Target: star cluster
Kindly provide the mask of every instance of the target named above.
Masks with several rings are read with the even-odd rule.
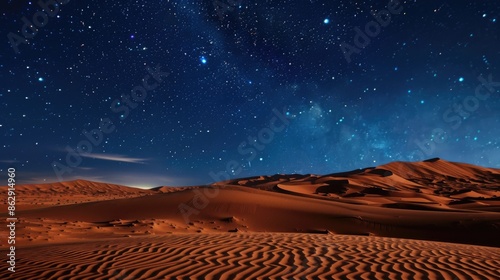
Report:
[[[500,168],[500,81],[499,30],[500,5],[494,1],[331,1],[212,1],[107,0],[103,1],[69,1],[50,7],[52,14],[30,39],[23,35],[23,19],[41,22],[43,17],[33,17],[42,9],[36,1],[7,1],[1,5],[3,42],[0,46],[0,136],[0,170],[15,166],[22,182],[39,182],[82,178],[141,186],[202,184],[225,178],[280,173],[329,173],[377,165],[396,160],[412,161],[434,157]],[[102,123],[113,130],[103,133]]]

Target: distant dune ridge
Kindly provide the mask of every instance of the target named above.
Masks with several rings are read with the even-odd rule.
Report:
[[[205,186],[177,188],[164,186],[148,190],[82,180],[58,183],[17,186],[17,246],[22,254],[17,264],[18,270],[12,275],[3,263],[0,279],[164,279],[187,276],[215,279],[253,279],[273,277],[280,279],[489,279],[495,279],[500,267],[500,170],[447,161],[436,158],[421,162],[395,162],[380,166],[326,175],[276,175],[234,179]],[[0,191],[6,198],[6,187],[0,187]],[[7,247],[1,241],[2,255]]]
[[[136,197],[155,193],[155,191],[123,186],[114,184],[95,182],[84,180],[76,180],[72,181],[25,185],[16,185],[16,196],[20,197],[16,205],[18,210],[60,205],[80,203],[104,200],[110,200],[120,198],[125,198]],[[6,187],[0,187],[0,191],[2,195],[6,195]]]

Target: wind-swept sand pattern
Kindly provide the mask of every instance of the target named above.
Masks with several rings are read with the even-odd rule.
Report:
[[[500,268],[500,248],[487,247],[404,239],[324,234],[247,233],[243,234],[225,234],[175,234],[159,236],[148,236],[70,244],[46,245],[32,247],[27,250],[20,249],[19,271],[14,274],[0,272],[0,279],[119,279],[123,280],[142,279],[196,279],[406,279],[497,279]]]
[[[82,180],[49,184],[18,186],[16,193],[19,204],[16,214],[16,273],[7,272],[7,261],[0,262],[0,279],[107,279],[126,280],[149,279],[450,279],[500,279],[500,170],[432,159],[424,162],[407,163],[397,162],[386,165],[327,175],[300,174],[261,176],[225,181],[206,186],[175,188],[164,186],[148,190]],[[6,256],[8,245],[0,241],[0,255]],[[7,227],[1,227],[0,234],[8,237]],[[179,205],[195,210],[186,214]],[[0,187],[0,194],[6,192],[7,187]],[[204,193],[217,194],[203,198]],[[8,218],[4,212],[0,217]]]

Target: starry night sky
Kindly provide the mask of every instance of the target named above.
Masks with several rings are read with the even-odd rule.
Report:
[[[136,1],[71,1],[58,7],[34,35],[22,42],[23,16],[31,22],[35,13],[42,10],[36,1],[13,0],[0,3],[2,40],[0,46],[0,170],[16,167],[18,179],[25,183],[44,182],[82,178],[136,186],[181,185],[209,183],[231,177],[284,173],[330,173],[377,165],[397,160],[411,161],[435,157],[500,168],[500,49],[500,3],[496,1],[402,1],[398,4],[387,1],[344,1],[322,0],[266,1],[229,0],[171,1],[150,0]],[[135,94],[136,100],[131,99],[131,91],[142,86],[145,79],[151,89]],[[371,11],[387,11],[389,3],[393,13],[381,12],[381,25],[377,23]],[[102,131],[92,135],[96,144],[90,144],[83,131]],[[9,34],[17,46],[18,54],[10,43]]]

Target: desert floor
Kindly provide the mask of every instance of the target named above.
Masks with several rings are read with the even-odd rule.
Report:
[[[43,245],[19,248],[18,271],[13,274],[4,270],[0,272],[0,279],[119,279],[123,280],[142,279],[497,279],[500,266],[500,248],[392,238],[325,234],[261,233],[226,233],[198,234],[189,233],[152,236],[145,236],[62,244]]]

